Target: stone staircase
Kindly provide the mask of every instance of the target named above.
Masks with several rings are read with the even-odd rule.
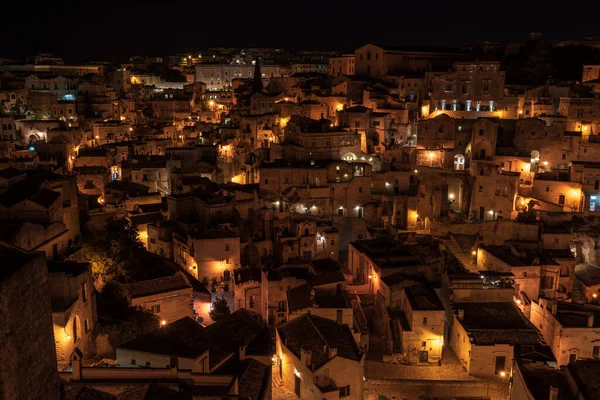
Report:
[[[274,387],[281,387],[283,386],[283,382],[279,375],[279,373],[278,371],[274,371],[274,372],[272,375],[272,383]]]
[[[456,258],[465,269],[471,272],[477,272],[477,266],[473,262],[473,256],[468,257],[464,255],[464,254],[457,244],[453,240],[449,239],[444,239],[442,241],[446,247],[449,252]]]
[[[395,354],[401,354],[402,352],[402,343],[400,329],[400,324],[398,319],[393,319],[391,320],[392,342],[392,353]]]

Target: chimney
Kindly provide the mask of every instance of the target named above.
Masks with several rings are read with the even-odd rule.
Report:
[[[588,328],[592,328],[594,324],[594,315],[595,314],[591,313],[589,314],[588,315],[588,320],[587,324]]]
[[[331,359],[335,357],[336,357],[337,353],[337,348],[329,348],[328,355],[330,360]]]
[[[310,367],[312,362],[312,354],[310,350],[307,350],[301,349],[301,360],[302,364],[308,367]]]
[[[555,302],[554,302],[551,307],[551,311],[552,315],[556,315],[557,313],[558,304]]]
[[[462,321],[464,317],[464,310],[462,309],[458,309],[458,316],[457,316],[460,322],[461,321]]]
[[[550,388],[549,395],[549,400],[558,400],[559,389],[551,386]]]

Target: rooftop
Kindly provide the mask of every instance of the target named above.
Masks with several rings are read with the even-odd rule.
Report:
[[[558,265],[556,262],[543,253],[539,253],[516,245],[510,246],[483,246],[480,248],[512,267],[542,265]]]
[[[227,238],[236,238],[239,236],[234,233],[230,231],[223,229],[212,229],[199,232],[190,232],[189,234],[193,239],[200,240],[218,239]]]
[[[48,261],[47,264],[49,274],[54,273],[64,273],[71,276],[78,276],[87,272],[90,267],[90,263],[82,263],[74,261],[59,261],[61,262],[53,261]]]
[[[539,334],[535,328],[523,315],[513,302],[496,302],[492,303],[478,302],[472,303],[453,303],[454,310],[464,310],[464,316],[460,322],[467,332],[472,343],[479,345],[507,344],[516,345],[534,345],[542,343]]]
[[[339,324],[334,321],[308,314],[305,314],[279,327],[278,332],[282,342],[299,359],[301,359],[301,349],[310,350],[315,368],[319,368],[330,360],[329,353],[329,349],[337,349],[337,357],[341,357],[358,362],[362,359],[363,353],[358,347],[351,332],[350,328],[346,325]]]
[[[404,289],[407,297],[413,310],[418,310],[422,311],[427,310],[439,310],[443,312],[444,308],[434,290],[427,285],[415,285],[413,286],[405,287]]]
[[[39,253],[26,252],[18,248],[2,242],[0,242],[0,257],[3,261],[2,266],[0,266],[0,283],[7,279],[24,266],[33,260],[37,257],[42,257]]]
[[[566,328],[587,328],[589,316],[590,314],[594,315],[593,325],[594,329],[600,327],[600,307],[598,306],[587,304],[581,304],[566,302],[557,302],[556,318],[561,325]]]
[[[574,363],[570,363],[567,367],[569,373],[571,374],[582,394],[584,399],[589,400],[596,399],[600,399],[600,360],[580,360]]]
[[[191,288],[191,285],[183,275],[176,273],[175,275],[167,277],[143,281],[123,286],[131,298],[136,298],[173,291]]]
[[[128,349],[157,354],[170,355],[175,355],[180,357],[194,359],[206,352],[210,347],[210,343],[206,340],[207,336],[204,328],[190,317],[185,317],[156,330],[141,336],[131,341],[120,346],[120,348]]]

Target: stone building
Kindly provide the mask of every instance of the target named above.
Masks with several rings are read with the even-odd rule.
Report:
[[[600,308],[596,305],[586,305],[542,298],[531,303],[531,313],[530,317],[531,323],[537,327],[552,350],[558,366],[564,366],[580,359],[600,359],[600,334],[597,330],[600,326]]]
[[[321,399],[330,396],[337,398],[359,399],[363,398],[364,354],[355,341],[349,327],[326,318],[305,314],[276,329],[276,347],[274,375],[280,379],[286,388],[300,398],[305,399]]]
[[[179,320],[186,317],[193,317],[194,312],[193,305],[193,290],[191,285],[183,273],[179,272],[172,276],[137,282],[123,286],[131,302],[131,306],[137,306],[142,307],[151,311],[157,315],[162,325]]]
[[[340,75],[355,75],[355,55],[352,53],[342,53],[337,55],[329,57],[329,75],[333,77]]]
[[[453,64],[453,72],[434,74],[429,83],[431,94],[431,110],[474,111],[487,111],[504,110],[504,94],[505,72],[500,70],[500,61],[470,63],[466,62],[460,62]]]
[[[214,277],[219,279],[230,280],[234,269],[241,267],[240,258],[240,237],[232,232],[224,229],[211,229],[211,230],[192,232],[188,233],[186,238],[175,235],[173,241],[174,260],[180,265],[189,270],[192,275],[198,279],[206,277],[210,279]]]
[[[0,300],[3,305],[0,309],[0,334],[3,338],[3,343],[0,347],[0,374],[2,381],[2,393],[5,399],[19,399],[34,398],[54,400],[60,399],[59,382],[56,365],[56,350],[53,337],[51,299],[48,290],[48,273],[44,256],[40,253],[26,252],[5,243],[0,243],[0,254],[4,262],[0,270]]]
[[[58,367],[59,371],[67,370],[74,352],[78,349],[86,360],[96,355],[93,331],[97,323],[96,304],[96,295],[93,283],[91,268],[91,264],[70,261],[62,262],[48,262],[48,278],[52,308],[52,315]]]
[[[447,49],[416,49],[388,46],[380,46],[372,44],[367,44],[355,50],[355,58],[356,64],[355,75],[362,75],[380,76],[397,75],[401,75],[407,73],[424,72],[430,68],[434,70],[446,70],[455,62],[466,58],[466,55]]]
[[[540,334],[535,328],[525,317],[513,302],[461,302],[457,301],[452,304],[454,314],[448,338],[450,345],[468,373],[476,377],[502,381],[509,379],[512,373],[516,346],[530,345],[534,346],[543,344]]]

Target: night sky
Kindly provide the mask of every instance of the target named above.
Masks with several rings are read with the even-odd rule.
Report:
[[[251,1],[198,1],[192,2],[172,1],[134,2],[108,0],[95,2],[47,2],[41,7],[25,2],[1,6],[3,40],[0,46],[0,57],[22,58],[40,52],[52,52],[74,62],[102,60],[123,61],[132,55],[166,56],[172,54],[194,52],[209,47],[279,47],[291,50],[309,50],[342,51],[353,49],[367,42],[396,45],[461,47],[481,40],[504,41],[525,41],[529,32],[541,32],[545,38],[553,40],[575,39],[588,35],[600,36],[600,24],[593,20],[595,14],[589,7],[584,10],[570,9],[554,10],[554,16],[504,16],[509,7],[500,7],[502,2],[486,2],[445,1],[443,9],[432,2],[423,2],[425,15],[409,16],[410,8],[401,2],[356,2],[297,1],[281,0],[277,2]],[[493,12],[492,16],[464,15],[478,11]],[[434,10],[451,11],[453,15],[442,15]],[[511,11],[524,9],[516,6]],[[497,5],[493,11],[488,6]]]

